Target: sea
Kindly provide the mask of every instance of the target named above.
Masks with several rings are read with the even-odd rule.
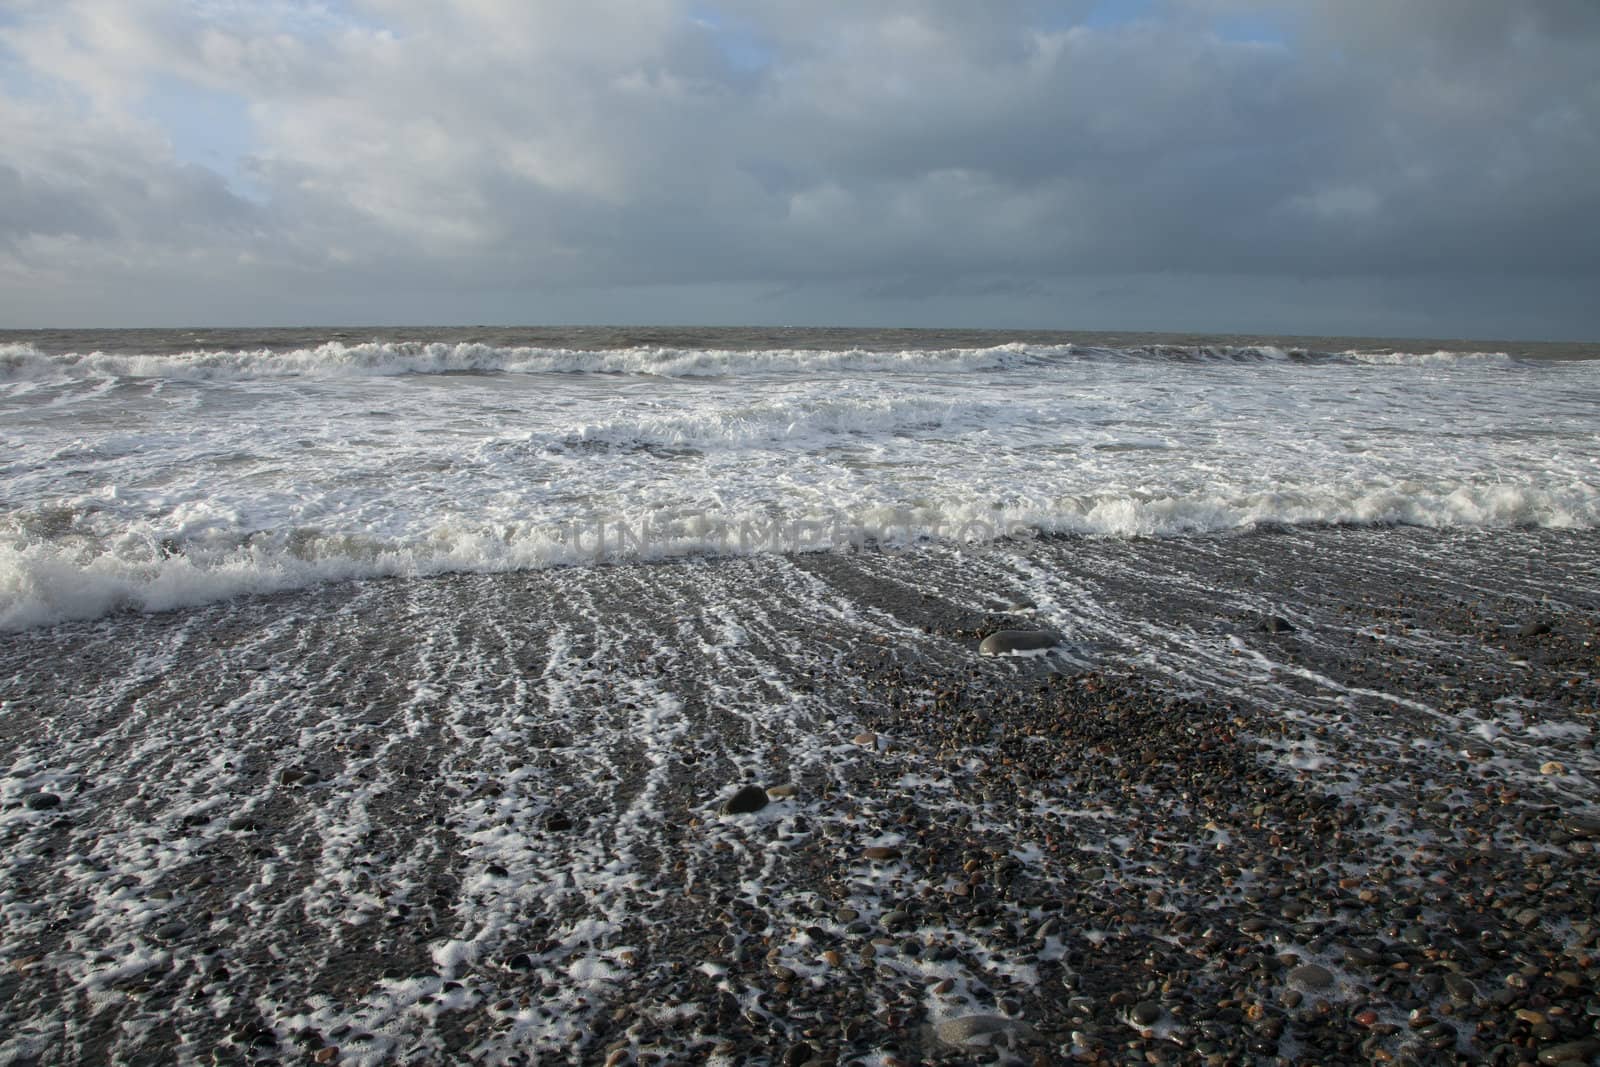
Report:
[[[1013,1043],[1037,1063],[1110,1056],[1268,1063],[1407,1057],[1419,1034],[1483,1057],[1536,1009],[1564,1041],[1583,1016],[1596,910],[1591,873],[1600,814],[1600,345],[1231,336],[738,328],[312,328],[0,333],[0,1064],[851,1063],[1000,1061]],[[1458,1030],[1417,1024],[1469,1011],[1436,971],[1447,964],[1508,995]],[[990,656],[980,642],[1010,629],[1052,647]]]
[[[675,558],[1074,534],[1101,537],[1169,537],[1265,527],[1333,524],[1593,528],[1600,519],[1600,345],[1134,334],[819,329],[549,328],[309,329],[0,332],[0,631],[137,611],[168,611],[236,597],[354,579],[523,570]]]

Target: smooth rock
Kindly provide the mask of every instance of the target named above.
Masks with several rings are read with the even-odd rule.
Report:
[[[1600,837],[1600,817],[1594,816],[1572,815],[1563,819],[1562,826],[1565,831],[1575,837],[1593,838]]]
[[[1005,630],[991,634],[980,643],[979,650],[981,654],[1004,654],[1022,651],[1037,651],[1058,646],[1061,642],[1060,636],[1048,631]]]
[[[964,1046],[976,1039],[999,1034],[1017,1034],[1021,1036],[1032,1036],[1033,1029],[1020,1021],[994,1015],[970,1015],[947,1020],[936,1025],[933,1030],[935,1037],[942,1043],[956,1047]]]
[[[863,854],[866,859],[877,861],[888,861],[900,858],[901,854],[900,849],[890,846],[872,846],[864,849]]]
[[[1332,987],[1334,983],[1334,976],[1326,967],[1313,963],[1307,963],[1294,968],[1289,973],[1289,981],[1307,990],[1324,990]]]
[[[1265,618],[1258,622],[1255,628],[1258,632],[1264,632],[1276,634],[1281,633],[1293,633],[1298,629],[1281,616],[1274,615]]]
[[[1553,632],[1550,623],[1540,620],[1535,620],[1528,622],[1519,628],[1517,635],[1524,638],[1544,635]]]
[[[722,814],[739,814],[756,812],[765,807],[769,801],[767,790],[758,785],[746,785],[740,789],[721,806]]]
[[[768,798],[774,800],[792,797],[796,796],[798,792],[798,787],[793,784],[783,784],[767,788],[766,790]]]
[[[1600,1039],[1586,1038],[1579,1040],[1546,1046],[1540,1049],[1537,1057],[1540,1064],[1586,1063],[1600,1051]]]
[[[32,810],[47,810],[60,806],[61,798],[55,794],[47,792],[30,794],[25,801],[27,807]]]
[[[1132,1012],[1132,1019],[1137,1025],[1145,1027],[1153,1025],[1160,1017],[1162,1013],[1160,1005],[1152,1001],[1142,1001],[1134,1005]]]

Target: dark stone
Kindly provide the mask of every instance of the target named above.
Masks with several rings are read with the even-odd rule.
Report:
[[[1540,1049],[1537,1057],[1540,1064],[1588,1063],[1600,1050],[1600,1039],[1586,1038],[1579,1040],[1546,1046]]]
[[[1526,638],[1544,635],[1552,632],[1552,627],[1548,622],[1536,620],[1527,622],[1517,632],[1517,636]]]
[[[1296,632],[1297,628],[1281,616],[1274,615],[1262,619],[1255,627],[1256,631],[1276,634]]]
[[[534,965],[533,961],[530,955],[526,953],[518,953],[510,958],[505,965],[510,969],[516,971],[522,971],[531,970]]]
[[[571,819],[565,813],[556,812],[548,816],[545,823],[546,829],[553,832],[565,831],[572,827]]]
[[[1571,815],[1562,820],[1562,828],[1572,836],[1585,838],[1600,837],[1600,816]]]
[[[47,810],[60,806],[61,798],[55,794],[47,792],[41,792],[29,795],[26,799],[26,806],[32,810]]]
[[[1309,990],[1322,990],[1330,988],[1334,982],[1334,977],[1330,971],[1320,965],[1313,963],[1308,963],[1295,967],[1289,974],[1289,980],[1296,985]]]
[[[740,789],[721,806],[722,814],[739,814],[759,811],[767,805],[769,800],[766,790],[758,785],[746,785]]]
[[[1150,1001],[1142,1001],[1135,1004],[1132,1010],[1132,1018],[1137,1025],[1147,1027],[1152,1025],[1161,1017],[1161,1008],[1157,1003]]]
[[[492,877],[503,878],[507,877],[509,872],[505,867],[499,864],[489,864],[486,868],[486,874]]]
[[[1061,643],[1060,635],[1046,631],[1004,630],[994,633],[983,639],[979,647],[980,654],[1003,654],[1021,651],[1036,651],[1055,647]]]

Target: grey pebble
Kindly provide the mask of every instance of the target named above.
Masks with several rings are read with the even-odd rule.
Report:
[[[1307,990],[1324,990],[1332,987],[1335,976],[1326,968],[1316,963],[1307,963],[1296,967],[1288,973],[1290,982]]]
[[[1002,654],[1019,651],[1036,651],[1054,647],[1062,643],[1059,635],[1045,631],[1006,630],[994,633],[983,639],[979,647],[980,654]]]

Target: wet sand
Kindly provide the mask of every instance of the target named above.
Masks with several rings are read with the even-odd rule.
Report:
[[[7,635],[0,642],[0,732],[10,768],[0,780],[0,1062],[594,1063],[1591,1062],[1599,1048],[1596,850],[1600,845],[1600,538],[1591,532],[1395,529],[1302,529],[1165,541],[1072,539],[371,582]],[[982,638],[1009,629],[1054,630],[1065,643],[1042,655],[980,656]],[[771,788],[759,811],[725,815],[723,803],[748,784]]]

